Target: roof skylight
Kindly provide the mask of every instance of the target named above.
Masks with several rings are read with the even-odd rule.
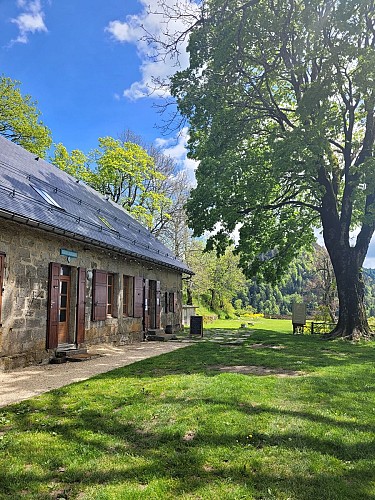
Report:
[[[45,191],[33,185],[30,186],[50,205],[63,210],[61,206]]]
[[[98,215],[99,220],[108,228],[112,230],[114,230],[114,228],[111,224],[104,216],[100,215]]]

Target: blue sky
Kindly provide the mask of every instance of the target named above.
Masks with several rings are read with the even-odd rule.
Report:
[[[150,13],[158,10],[158,0],[0,0],[0,73],[21,82],[22,93],[31,95],[38,103],[44,123],[51,129],[54,143],[62,142],[70,150],[77,148],[87,152],[97,146],[97,139],[108,135],[116,137],[129,128],[149,143],[154,142],[177,161],[193,180],[196,163],[186,158],[186,129],[175,135],[163,136],[161,128],[162,120],[154,105],[161,102],[156,95],[148,96],[152,77],[166,77],[175,71],[174,61],[157,62],[149,59],[150,48],[141,40],[144,33],[141,26],[161,36],[164,28],[160,16]],[[375,243],[373,239],[364,265],[375,268]],[[194,8],[194,0],[179,0],[186,4],[186,10]],[[188,62],[182,46],[181,66],[185,66]],[[169,29],[178,30],[182,27],[177,23]],[[176,0],[167,0],[171,6]]]
[[[0,73],[20,81],[22,93],[31,95],[38,103],[43,122],[51,129],[54,143],[62,142],[69,150],[77,148],[86,152],[97,146],[97,138],[109,135],[116,137],[128,128],[139,135],[148,143],[155,142],[178,161],[183,168],[193,170],[195,163],[186,159],[186,135],[164,137],[161,129],[162,119],[153,104],[161,99],[147,97],[151,75],[164,77],[173,72],[172,64],[152,62],[148,58],[149,49],[140,39],[143,33],[140,24],[153,31],[160,30],[160,17],[148,13],[147,4],[158,5],[156,0],[35,0],[0,0]]]

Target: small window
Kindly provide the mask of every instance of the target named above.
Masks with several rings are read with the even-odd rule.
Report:
[[[111,224],[104,216],[100,215],[98,215],[99,220],[108,228],[112,230],[114,230],[113,226]]]
[[[60,209],[63,210],[61,206],[45,191],[35,186],[31,185],[32,188],[50,205]]]
[[[107,274],[107,315],[112,317],[113,311],[114,289],[114,275],[112,274]]]
[[[71,270],[70,266],[61,265],[60,271],[60,275],[65,276],[70,276],[71,272]]]
[[[133,317],[134,313],[133,301],[134,285],[134,279],[132,276],[128,276],[124,275],[123,278],[123,316]]]

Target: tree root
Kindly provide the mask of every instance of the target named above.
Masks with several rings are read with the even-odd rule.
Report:
[[[322,335],[321,338],[323,340],[333,340],[340,339],[352,341],[367,340],[374,340],[375,336],[375,332],[364,330],[360,330],[356,328],[349,332],[347,330],[340,328],[336,328],[328,333]]]

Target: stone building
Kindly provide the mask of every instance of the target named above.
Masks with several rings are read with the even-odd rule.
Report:
[[[85,348],[100,343],[124,344],[145,339],[146,334],[167,327],[175,331],[181,327],[182,278],[184,274],[192,274],[187,266],[120,207],[83,183],[4,138],[0,137],[0,369],[5,370],[32,364],[48,362],[59,351]]]

